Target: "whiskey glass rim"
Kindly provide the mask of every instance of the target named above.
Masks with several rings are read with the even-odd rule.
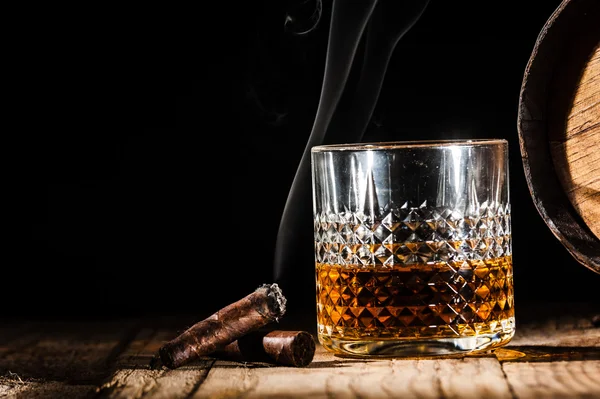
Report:
[[[489,138],[491,139],[454,139],[432,140],[392,141],[353,143],[322,145],[315,146],[311,148],[311,152],[348,151],[364,151],[383,150],[406,149],[425,148],[448,147],[462,147],[494,145],[505,145],[509,142],[504,139]]]

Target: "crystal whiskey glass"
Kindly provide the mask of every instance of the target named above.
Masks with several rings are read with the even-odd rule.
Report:
[[[370,143],[316,146],[311,149],[318,339],[325,348],[335,353],[359,356],[418,356],[459,354],[487,350],[506,344],[513,337],[515,329],[507,141],[491,139]]]

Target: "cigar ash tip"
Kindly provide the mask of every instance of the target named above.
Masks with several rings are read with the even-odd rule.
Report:
[[[269,308],[272,313],[272,317],[277,321],[285,314],[287,301],[281,289],[276,282],[272,284],[265,284],[258,288],[260,289],[265,289],[269,303]]]

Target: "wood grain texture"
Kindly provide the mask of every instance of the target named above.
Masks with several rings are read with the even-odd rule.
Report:
[[[368,361],[335,357],[319,346],[313,362],[309,367],[300,369],[294,368],[239,365],[218,361],[213,367],[204,383],[195,394],[193,398],[276,398],[391,398],[400,396],[404,398],[511,398],[511,394],[499,362],[494,356],[475,358],[451,359],[401,360],[397,359]]]
[[[596,190],[598,182],[597,158],[599,143],[596,135],[598,114],[597,93],[598,87],[596,51],[600,42],[600,2],[593,0],[564,0],[544,25],[537,39],[524,73],[519,100],[517,127],[525,176],[535,206],[550,230],[577,261],[595,272],[600,273],[600,239],[597,228],[598,196]]]
[[[5,353],[0,360],[0,376],[10,371],[19,375],[23,378],[30,378],[34,379],[43,378],[49,380],[70,382],[76,384],[95,383],[107,373],[107,365],[123,343],[124,339],[132,325],[120,323],[98,323],[50,323],[41,325],[27,336],[20,337],[18,341],[30,342],[28,345],[19,347],[15,344],[15,350]]]
[[[15,336],[3,345],[3,352],[0,358],[0,397],[30,397],[34,398],[69,397],[87,397],[94,392],[98,382],[107,372],[108,366],[127,343],[132,323],[97,323],[47,323],[25,324],[20,335]],[[0,341],[4,341],[10,336],[10,332],[0,330]]]
[[[91,385],[72,385],[64,382],[48,381],[21,381],[14,379],[4,377],[0,377],[0,398],[13,399],[21,399],[25,398],[42,399],[68,398],[79,399],[89,398],[91,393],[94,391],[95,386]]]
[[[515,393],[516,397],[520,399],[539,398],[600,398],[600,361],[592,360],[590,361],[567,361],[532,363],[511,363],[503,364],[503,368],[512,389]]]
[[[117,358],[110,376],[97,390],[96,398],[125,398],[129,399],[148,398],[185,398],[194,392],[204,379],[214,360],[208,359],[199,361],[188,367],[184,367],[174,370],[169,370],[165,368],[155,369],[150,369],[149,365],[152,358],[161,346],[176,335],[174,329],[170,328],[142,328],[142,329],[124,352]]]
[[[538,315],[534,314],[536,306],[524,312],[526,322],[517,325],[516,335],[506,348],[496,351],[500,360],[504,354],[509,356],[508,361],[502,361],[502,367],[515,398],[591,398],[600,397],[600,328],[593,326],[592,317],[598,310],[597,306],[586,307],[576,303],[570,304],[540,303]],[[515,352],[521,356],[515,356]]]
[[[0,347],[3,351],[0,360],[0,398],[53,398],[58,397],[81,398],[306,398],[381,398],[392,397],[415,398],[587,398],[600,397],[600,328],[593,326],[592,317],[598,310],[598,304],[560,304],[543,302],[528,309],[524,307],[518,316],[517,334],[509,345],[493,352],[459,358],[366,360],[337,357],[318,345],[313,362],[305,368],[275,366],[271,364],[235,362],[208,358],[175,370],[149,368],[149,362],[161,345],[183,330],[184,323],[174,323],[179,326],[148,323],[133,327],[112,323],[75,323],[49,328],[46,324],[0,325]]]
[[[556,171],[559,179],[572,205],[596,237],[600,239],[600,43],[598,43],[589,58],[578,72],[578,80],[572,89],[574,93],[571,97],[570,103],[566,108],[562,131],[557,137],[551,137],[550,148]]]

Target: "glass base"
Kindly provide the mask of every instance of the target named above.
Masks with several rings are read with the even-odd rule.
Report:
[[[514,330],[488,334],[483,334],[476,336],[440,338],[428,338],[418,339],[414,338],[404,339],[374,340],[364,340],[335,338],[319,333],[319,342],[328,350],[336,354],[357,357],[428,357],[460,355],[485,351],[499,347],[508,343],[514,335]]]

